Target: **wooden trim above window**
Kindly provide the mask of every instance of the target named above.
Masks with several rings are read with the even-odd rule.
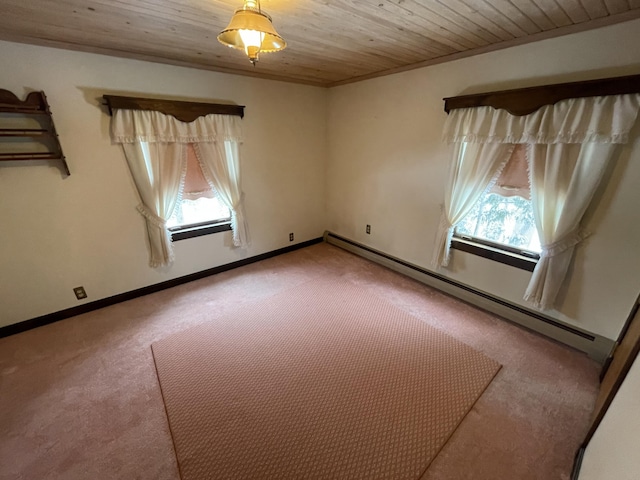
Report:
[[[489,106],[498,109],[503,109],[516,116],[527,115],[546,105],[552,105],[562,100],[573,98],[640,93],[640,75],[628,76],[557,84],[500,91],[444,98],[445,105],[444,110],[448,113],[453,109]]]
[[[244,114],[244,106],[237,105],[196,102],[156,99],[150,98],[102,95],[109,109],[109,114],[112,115],[114,109],[144,110],[161,112],[167,115],[172,115],[177,119],[184,122],[191,122],[202,116],[213,114],[234,115],[243,118]]]

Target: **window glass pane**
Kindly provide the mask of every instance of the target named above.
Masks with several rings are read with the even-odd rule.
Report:
[[[495,193],[486,193],[477,203],[472,210],[456,227],[456,233],[479,238],[525,250],[539,253],[541,250],[530,201],[518,196],[504,197]]]
[[[176,209],[173,216],[167,223],[168,228],[204,223],[217,223],[230,220],[231,215],[229,209],[217,198],[210,198],[202,197],[194,200],[184,199]]]

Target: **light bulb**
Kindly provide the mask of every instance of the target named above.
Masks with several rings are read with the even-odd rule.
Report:
[[[239,34],[242,40],[244,47],[244,49],[251,62],[254,63],[257,61],[260,48],[264,39],[264,33],[254,30],[239,29]]]

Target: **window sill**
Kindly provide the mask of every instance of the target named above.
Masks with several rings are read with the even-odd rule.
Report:
[[[170,229],[172,241],[176,241],[208,235],[231,230],[231,222],[224,222],[222,223],[210,224],[194,226],[183,228]]]
[[[536,265],[538,259],[510,252],[474,241],[454,236],[451,243],[451,248],[463,251],[514,267],[532,272]]]

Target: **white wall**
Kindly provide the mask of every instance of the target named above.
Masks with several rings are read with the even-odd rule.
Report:
[[[603,480],[607,479],[624,480],[637,480],[640,476],[640,457],[637,452],[640,444],[640,381],[640,356],[635,361],[598,428],[588,445],[581,466],[579,480]]]
[[[451,152],[439,141],[445,119],[442,97],[529,86],[640,73],[640,49],[627,47],[640,43],[640,20],[494,52],[478,56],[330,89],[328,122],[329,156],[327,174],[327,209],[329,230],[429,269],[434,238],[444,194],[443,186]],[[624,149],[602,195],[600,206],[588,214],[586,227],[596,233],[578,249],[570,285],[558,311],[548,312],[555,318],[612,339],[616,338],[640,290],[640,223],[637,218],[640,201],[640,128],[635,127],[636,141]],[[451,267],[439,273],[512,302],[525,305],[521,299],[531,273],[454,250]],[[365,224],[372,226],[372,235],[365,235]]]
[[[54,163],[0,166],[0,327],[78,305],[71,288],[83,285],[92,301],[290,245],[287,234],[295,232],[296,243],[321,236],[325,227],[324,163],[326,155],[326,89],[61,50],[0,42],[0,88],[8,89],[22,98],[30,90],[45,90],[72,176],[64,178]],[[175,242],[176,260],[172,267],[154,270],[149,267],[143,218],[135,210],[138,200],[120,147],[109,144],[109,117],[100,105],[102,94],[148,96],[245,105],[245,142],[241,150],[243,180],[252,245],[248,250],[232,249],[230,232]]]

